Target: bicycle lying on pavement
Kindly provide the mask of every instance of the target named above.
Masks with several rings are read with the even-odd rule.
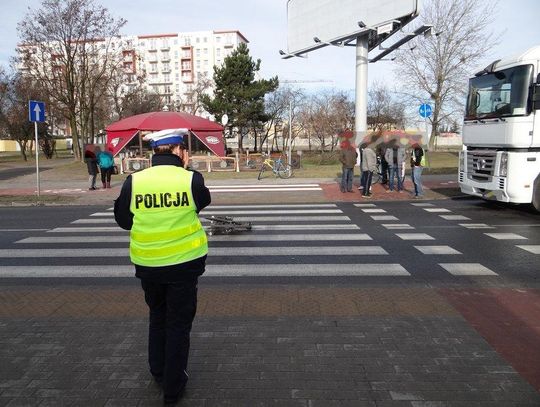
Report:
[[[262,180],[264,172],[268,169],[271,170],[275,177],[279,177],[285,179],[292,177],[292,166],[284,162],[282,156],[281,156],[275,160],[270,157],[266,157],[261,165],[258,175],[258,180]]]

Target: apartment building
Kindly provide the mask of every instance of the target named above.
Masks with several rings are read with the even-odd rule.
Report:
[[[98,66],[103,54],[109,53],[121,59],[125,74],[125,87],[135,86],[141,77],[150,91],[160,95],[163,102],[171,110],[179,109],[190,112],[192,105],[193,90],[201,78],[212,79],[213,67],[222,65],[225,58],[240,44],[249,42],[243,34],[236,30],[227,30],[223,31],[203,31],[163,34],[124,36],[107,39],[98,39],[87,42],[88,49]],[[24,73],[28,71],[27,61],[35,60],[36,50],[34,46],[21,44],[17,49],[23,58],[18,68]],[[53,43],[49,50],[51,63],[47,68],[52,76],[63,68],[61,52]],[[69,136],[69,125],[58,119],[53,134]],[[207,112],[198,112],[202,117],[211,118]],[[214,90],[210,88],[206,91],[210,93]]]
[[[165,34],[130,36],[125,36],[118,39],[116,47],[122,53],[124,69],[132,81],[142,74],[149,89],[161,96],[163,101],[172,108],[181,104],[190,104],[189,96],[198,80],[205,76],[211,80],[213,73],[213,67],[221,65],[226,57],[241,43],[250,42],[238,31],[198,31],[192,32]]]

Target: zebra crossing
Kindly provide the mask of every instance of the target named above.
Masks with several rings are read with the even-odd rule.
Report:
[[[416,270],[401,261],[389,239],[400,241],[423,257],[435,259],[432,266],[452,276],[498,276],[496,271],[479,262],[456,262],[464,253],[424,230],[419,230],[413,222],[405,223],[392,213],[392,209],[376,203],[351,205],[327,203],[314,204],[213,205],[200,213],[204,228],[210,227],[207,217],[227,215],[237,220],[253,222],[253,230],[237,234],[209,236],[210,251],[204,278],[221,277],[412,277]],[[129,234],[116,225],[111,207],[48,230],[34,230],[31,235],[15,241],[12,247],[0,249],[0,277],[129,277],[135,275],[128,254]],[[528,244],[528,238],[515,233],[498,232],[495,227],[485,224],[457,223],[469,218],[431,203],[403,203],[419,213],[437,217],[467,231],[477,229],[488,239],[496,241],[515,240],[517,248],[525,253],[540,255],[540,245]],[[377,230],[377,238],[373,238],[372,230]]]
[[[454,276],[496,276],[499,274],[480,263],[445,263],[438,263],[438,265]],[[437,215],[440,218],[447,221],[471,221],[471,218],[460,214],[453,214],[451,209],[436,206],[437,204],[429,202],[415,202],[410,205],[429,214]],[[405,233],[400,233],[399,230],[414,230],[417,228],[406,223],[383,223],[381,226],[390,231],[396,231],[395,236],[403,240],[412,242],[419,241],[432,241],[437,239],[426,233],[413,232]],[[414,245],[414,248],[425,255],[433,255],[458,256],[464,254],[448,245]],[[529,240],[529,238],[516,233],[502,232],[484,232],[483,237],[503,241],[518,241]],[[482,223],[458,223],[458,226],[469,230],[482,229],[487,229],[492,230],[498,227]],[[387,213],[389,210],[378,209],[376,204],[355,204],[354,206],[359,208],[366,213]],[[514,244],[515,247],[530,253],[540,255],[540,245],[524,245]],[[382,216],[370,216],[375,221],[391,220],[399,222],[399,218],[391,215],[386,215]]]

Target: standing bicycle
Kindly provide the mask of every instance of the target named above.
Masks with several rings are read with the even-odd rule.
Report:
[[[282,156],[276,159],[273,159],[269,156],[267,156],[262,163],[258,175],[258,180],[261,180],[266,170],[271,170],[274,176],[286,179],[292,177],[292,166],[284,162]]]

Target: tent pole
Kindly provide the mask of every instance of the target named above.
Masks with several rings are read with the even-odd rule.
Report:
[[[139,157],[142,158],[143,156],[142,152],[143,148],[142,139],[142,135],[140,131],[139,132]]]

